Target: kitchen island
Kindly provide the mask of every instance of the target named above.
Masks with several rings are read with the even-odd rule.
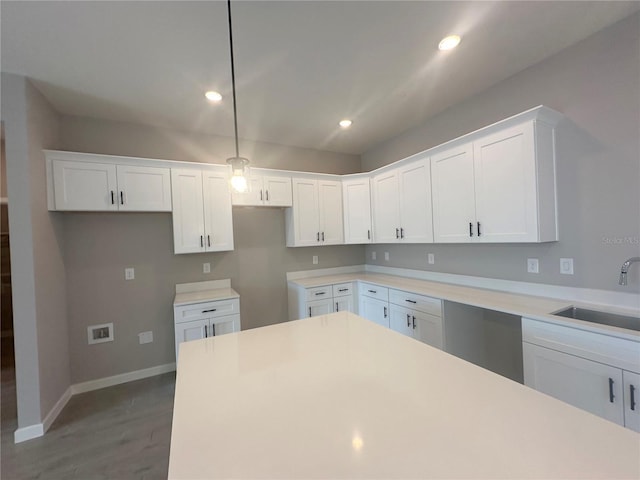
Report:
[[[350,313],[342,312],[187,343],[181,348],[176,387],[169,470],[169,479],[236,478],[640,478],[640,435]]]

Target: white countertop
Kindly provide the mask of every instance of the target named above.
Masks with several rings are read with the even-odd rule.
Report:
[[[211,301],[235,298],[239,298],[239,294],[229,286],[225,288],[222,288],[192,292],[179,293],[175,294],[173,306],[178,306],[188,304],[199,303]]]
[[[347,312],[333,314],[265,327],[184,344],[180,351],[176,386],[169,469],[169,479],[269,478],[640,478],[640,435],[467,362]]]
[[[608,310],[614,313],[632,315],[637,313],[622,309],[604,309],[600,306],[590,305],[586,303],[513,293],[430,281],[384,274],[360,272],[295,279],[289,282],[305,288],[338,283],[360,281],[429,296],[440,299],[469,305],[545,321],[610,335],[635,341],[640,341],[640,332],[606,325],[596,324],[574,319],[549,315],[570,306],[576,306],[598,310]]]

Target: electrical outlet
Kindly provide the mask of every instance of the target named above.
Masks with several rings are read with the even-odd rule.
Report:
[[[435,258],[434,254],[430,253],[428,255],[428,264],[434,264],[435,262]]]
[[[211,264],[207,262],[208,263],[203,263],[203,273],[205,273],[206,274],[211,272]]]
[[[385,261],[389,261],[389,252],[384,252],[384,257]]]
[[[315,266],[316,265],[318,264],[318,256],[316,255],[315,254],[312,258],[312,262]]]
[[[153,341],[153,332],[151,331],[145,331],[147,332],[142,332],[138,334],[139,340],[139,344],[143,344],[152,343]]]
[[[573,259],[574,258],[561,258],[560,261],[560,273],[563,274],[572,275],[574,274]]]
[[[376,260],[377,259],[377,255],[376,251],[372,251],[371,254],[371,258],[372,260]]]
[[[536,258],[528,258],[527,261],[527,272],[530,273],[539,273],[539,260]]]
[[[133,267],[127,267],[129,268],[125,268],[125,280],[133,280],[135,277],[135,271]]]

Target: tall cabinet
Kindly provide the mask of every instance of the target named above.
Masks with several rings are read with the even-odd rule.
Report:
[[[174,251],[177,254],[234,250],[231,197],[228,179],[228,171],[227,167],[219,166],[203,170],[195,169],[171,169],[173,209]]]

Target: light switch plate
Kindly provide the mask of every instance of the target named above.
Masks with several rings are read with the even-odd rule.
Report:
[[[371,254],[371,256],[372,260],[376,260],[377,259],[377,255],[376,251],[372,251]]]
[[[203,273],[210,273],[211,271],[211,264],[207,262],[208,263],[203,263]]]
[[[428,264],[434,264],[435,262],[435,258],[434,254],[430,253],[428,255]]]
[[[389,261],[389,252],[384,252],[384,257],[385,261]]]
[[[135,271],[133,267],[127,267],[129,268],[125,268],[125,280],[133,280],[135,277]]]
[[[530,273],[539,273],[539,260],[536,258],[528,258],[527,261],[527,272]]]
[[[562,274],[573,275],[574,273],[573,258],[561,258],[560,261],[560,273]]]
[[[319,261],[318,260],[318,256],[316,255],[315,254],[312,258],[312,263],[315,265],[317,265]]]

